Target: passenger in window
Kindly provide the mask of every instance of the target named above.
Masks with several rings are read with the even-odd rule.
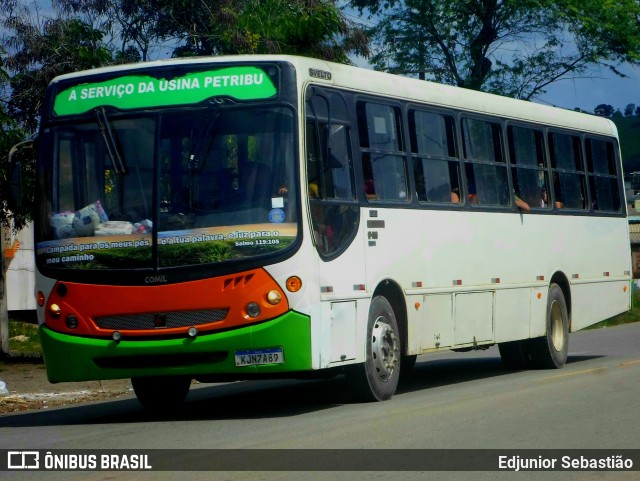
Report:
[[[526,212],[530,212],[531,208],[528,203],[523,200],[514,192],[514,197],[516,206],[521,210]]]
[[[475,185],[475,184],[470,182],[468,185],[468,190],[467,199],[468,203],[473,204],[479,204],[478,196],[476,192]]]
[[[368,200],[369,199],[376,199],[377,197],[375,191],[375,184],[373,179],[365,179],[364,186],[365,194]]]
[[[513,193],[515,205],[521,210],[525,212],[531,212],[531,206],[536,207],[544,207],[546,204],[542,197],[542,191],[539,187],[537,181],[534,181],[531,176],[517,175],[514,178],[514,188]],[[520,171],[519,174],[524,174],[525,172]]]
[[[474,172],[473,168],[467,163],[466,169],[467,177],[467,203],[474,204],[479,204],[476,188]]]
[[[562,199],[561,195],[562,191],[558,175],[557,173],[554,173],[554,185],[555,203],[555,207],[558,209],[564,209],[565,205]]]
[[[374,176],[373,175],[373,170],[370,159],[363,159],[364,190],[367,199],[372,200],[377,199]]]
[[[308,194],[310,198],[315,199],[321,198],[320,197],[318,184],[316,179],[314,179],[309,182],[309,187],[308,191],[310,193]]]

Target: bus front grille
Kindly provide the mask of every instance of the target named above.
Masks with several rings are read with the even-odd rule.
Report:
[[[229,309],[221,308],[219,309],[207,309],[187,311],[129,314],[113,315],[96,317],[94,320],[98,327],[104,329],[127,330],[151,330],[195,326],[219,322],[225,319]]]

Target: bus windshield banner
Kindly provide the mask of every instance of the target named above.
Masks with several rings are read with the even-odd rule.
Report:
[[[240,100],[254,100],[271,98],[276,95],[277,89],[269,76],[260,68],[249,66],[241,66],[186,74],[182,76],[170,78],[158,78],[144,75],[126,76],[100,82],[79,84],[66,89],[56,95],[53,108],[55,115],[61,116],[81,114],[102,106],[109,106],[121,109],[133,109],[180,105],[195,104],[211,97],[227,96]]]

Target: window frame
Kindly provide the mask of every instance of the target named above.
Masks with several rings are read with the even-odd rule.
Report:
[[[463,171],[463,183],[465,187],[465,203],[474,209],[486,209],[491,211],[500,210],[513,211],[515,206],[512,190],[512,180],[510,175],[506,142],[505,121],[497,117],[476,115],[472,113],[461,111],[459,115],[458,125],[461,150],[460,155],[464,166]],[[506,182],[502,189],[496,189],[495,195],[505,197],[506,203],[482,203],[478,197],[476,175],[476,166],[483,166],[501,168]],[[492,128],[492,147],[494,160],[485,160],[472,155],[467,149],[473,145],[467,143],[465,123],[469,121],[476,122],[483,122]],[[495,145],[496,135],[500,145]],[[474,186],[472,191],[472,177]],[[499,160],[494,159],[499,156]]]
[[[588,183],[585,166],[586,166],[583,141],[583,134],[580,132],[554,128],[548,128],[546,138],[547,149],[549,150],[549,161],[551,197],[554,203],[555,209],[559,212],[583,213],[588,214],[590,211],[590,201]],[[573,138],[573,148],[578,148],[577,157],[574,150],[574,160],[575,168],[571,169],[563,167],[558,167],[556,161],[555,145],[552,140],[552,136],[563,136]],[[556,175],[559,183],[561,182],[560,177],[575,176],[579,179],[579,187],[582,192],[582,208],[567,207],[567,202],[564,198],[564,193],[557,191]]]
[[[546,139],[546,129],[543,125],[511,121],[506,121],[505,125],[508,160],[510,173],[510,177],[513,187],[513,193],[529,205],[529,207],[537,213],[545,213],[553,209],[554,203],[552,200],[552,191],[549,180],[549,154]],[[536,172],[544,177],[544,185],[538,187],[547,191],[547,201],[545,202],[541,194],[540,200],[546,204],[545,206],[531,202],[531,199],[523,197],[516,187],[521,183],[517,175],[518,171],[532,172]],[[522,164],[518,162],[516,151],[515,138],[513,133],[513,129],[525,129],[534,133],[534,140],[537,147],[536,152],[537,161],[536,164]]]
[[[363,176],[362,188],[366,203],[377,204],[391,204],[407,206],[413,203],[412,191],[413,187],[410,178],[409,156],[407,151],[408,141],[407,136],[406,103],[400,103],[387,100],[383,98],[360,96],[354,99],[359,145],[360,172]],[[370,136],[371,130],[367,118],[366,106],[371,105],[392,109],[397,138],[396,147],[401,150],[394,150],[372,147],[370,143]],[[398,197],[378,197],[378,187],[375,176],[374,157],[396,157],[401,163],[401,174],[404,178],[404,186],[397,182],[395,186],[398,193]],[[371,167],[371,179],[368,179],[365,170],[366,160],[368,156]],[[371,182],[373,182],[374,193],[366,191],[371,188]],[[401,197],[402,187],[404,187],[405,197]]]
[[[464,183],[462,175],[460,138],[457,126],[457,113],[442,109],[432,108],[421,104],[409,103],[406,110],[409,145],[409,167],[413,184],[412,192],[414,192],[416,201],[420,206],[435,206],[439,205],[448,207],[459,208],[464,205],[463,187]],[[449,186],[451,193],[449,201],[435,200],[430,200],[427,194],[427,189],[425,183],[424,200],[422,199],[418,190],[418,170],[419,162],[423,163],[430,160],[437,162],[446,163],[449,171]],[[417,113],[439,116],[445,123],[447,146],[447,154],[438,154],[419,152],[419,147],[416,117]],[[452,174],[455,169],[455,184]],[[454,195],[458,195],[458,202],[455,201]]]

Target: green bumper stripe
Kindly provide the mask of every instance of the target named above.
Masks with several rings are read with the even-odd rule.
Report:
[[[125,340],[117,341],[72,336],[53,331],[42,325],[40,335],[49,382],[61,382],[126,378],[142,376],[169,375],[239,374],[252,373],[256,374],[304,371],[311,369],[311,348],[310,321],[307,316],[292,311],[274,320],[225,332],[199,335],[195,338],[166,339],[162,340]],[[267,348],[283,348],[285,362],[280,364],[240,367],[235,366],[235,351]]]

